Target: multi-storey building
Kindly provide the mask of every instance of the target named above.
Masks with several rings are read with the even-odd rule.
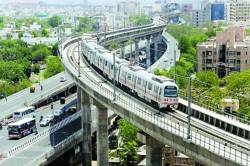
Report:
[[[217,32],[216,37],[212,38],[205,42],[199,43],[197,45],[197,71],[208,70],[216,70],[219,77],[223,77],[231,72],[240,71],[246,70],[246,69],[250,68],[250,42],[245,35],[245,31],[243,27],[231,27],[221,32]]]
[[[133,1],[121,1],[123,2],[119,2],[117,7],[117,11],[126,15],[128,15],[139,14],[141,11],[140,3]]]
[[[224,20],[225,19],[226,11],[224,5],[224,3],[217,1],[219,2],[210,3],[210,2],[206,0],[204,1],[203,1],[201,9],[195,10],[193,10],[192,15],[192,25],[195,26],[200,27],[206,25],[206,24],[211,22],[214,21]]]
[[[248,0],[228,0],[227,2],[227,6],[228,18],[230,22],[235,22],[244,21],[242,22],[250,21],[250,1]]]

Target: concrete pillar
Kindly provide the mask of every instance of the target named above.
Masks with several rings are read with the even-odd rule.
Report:
[[[140,40],[139,39],[135,39],[135,61],[138,62],[139,62],[139,42]]]
[[[156,36],[155,34],[153,38],[154,42],[154,61],[157,61],[158,57],[158,48],[159,36],[157,33]]]
[[[146,165],[149,166],[162,166],[162,150],[163,146],[160,142],[149,135],[146,135]]]
[[[92,141],[91,134],[92,136],[91,129],[91,113],[90,102],[90,98],[88,94],[82,90],[81,93],[81,101],[82,119],[83,136],[82,143],[82,154],[83,152],[82,159],[82,165],[87,166],[91,166],[92,158]]]
[[[81,88],[77,86],[77,110],[80,110],[81,106]]]
[[[107,108],[102,105],[96,101],[94,101],[95,106],[96,104],[97,114],[97,156],[98,166],[108,166],[108,113]]]
[[[150,40],[151,36],[146,36],[146,65],[148,69],[151,64],[150,48]]]

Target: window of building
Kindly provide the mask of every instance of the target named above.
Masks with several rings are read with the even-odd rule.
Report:
[[[241,52],[237,52],[237,55],[241,55]]]

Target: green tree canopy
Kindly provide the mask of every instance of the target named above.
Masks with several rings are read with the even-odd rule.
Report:
[[[47,56],[51,55],[50,49],[45,45],[40,44],[42,45],[37,45],[33,46],[32,51],[33,49],[32,56],[32,61],[36,62],[40,61],[44,61],[46,57],[49,57]]]
[[[227,80],[226,81],[226,86],[229,91],[232,94],[230,95],[236,96],[240,94],[243,94],[250,95],[250,69],[237,73],[233,73],[223,79]]]
[[[79,17],[79,24],[77,28],[77,32],[82,32],[84,33],[93,31],[93,27],[94,23],[93,19],[90,17]]]
[[[193,82],[194,86],[198,88],[207,88],[218,87],[219,83],[219,79],[217,75],[214,71],[202,71],[198,73],[197,72],[195,80]]]
[[[48,78],[54,75],[63,71],[63,69],[64,69],[62,64],[59,58],[57,57],[51,56],[53,57],[49,57],[47,60],[47,68],[44,74],[44,77],[47,78]]]
[[[42,37],[49,37],[49,31],[46,29],[42,29],[42,33],[41,31]]]
[[[62,24],[62,20],[60,16],[55,16],[57,15],[50,17],[48,21],[48,24],[52,27],[54,28],[60,26],[58,25]]]
[[[0,79],[5,80],[11,81],[15,83],[19,81],[21,79],[25,79],[26,77],[25,72],[24,74],[24,69],[23,65],[19,64],[15,62],[10,62],[0,61]]]
[[[149,16],[145,15],[131,15],[133,16],[129,16],[129,21],[133,24],[137,26],[146,25],[144,24],[149,24],[151,20]]]
[[[120,135],[122,138],[124,142],[128,142],[132,141],[137,140],[137,134],[139,130],[139,129],[134,126],[127,121],[123,119],[120,119],[118,122],[119,127],[120,131]]]

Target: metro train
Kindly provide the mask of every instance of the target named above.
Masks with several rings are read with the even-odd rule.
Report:
[[[129,61],[116,57],[115,64],[115,81],[116,85],[130,93],[142,99],[153,106],[163,110],[168,109],[172,106],[178,106],[178,86],[174,82],[174,81],[165,77],[155,75],[146,71],[145,69],[139,66],[135,65],[130,65]],[[114,73],[113,56],[110,51],[106,50],[102,46],[98,45],[94,39],[86,36],[83,40],[83,55],[90,65],[92,65],[100,73],[107,78],[112,81],[114,81]]]

